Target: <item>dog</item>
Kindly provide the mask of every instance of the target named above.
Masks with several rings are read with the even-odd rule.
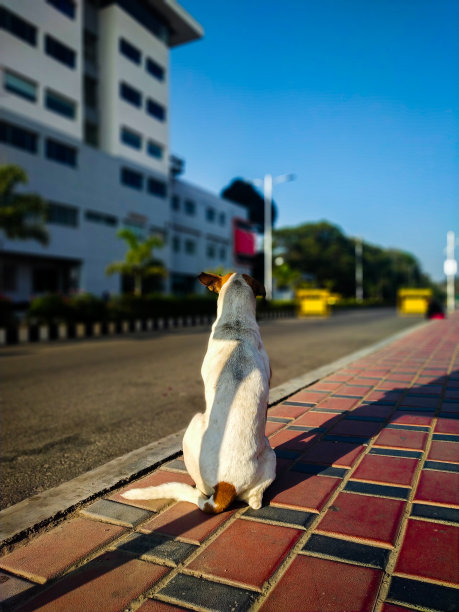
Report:
[[[256,318],[256,296],[265,296],[265,289],[258,281],[245,274],[232,273],[221,276],[202,272],[198,278],[209,290],[218,294],[216,320],[213,325],[201,371],[205,389],[206,412],[194,415],[184,435],[183,442],[184,461],[188,472],[196,484],[196,488],[184,483],[171,482],[156,486],[128,490],[122,496],[128,499],[150,499],[167,498],[195,503],[205,513],[216,514],[225,511],[235,499],[241,500],[254,509],[260,509],[264,491],[275,479],[276,457],[265,434],[265,430],[271,372],[268,356],[264,348]]]

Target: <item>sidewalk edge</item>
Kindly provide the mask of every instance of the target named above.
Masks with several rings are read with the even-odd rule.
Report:
[[[86,503],[152,471],[180,454],[182,439],[185,429],[175,433],[128,453],[56,487],[47,490],[26,499],[0,512],[0,551],[40,529],[64,517]],[[276,404],[303,388],[309,386],[336,371],[420,329],[429,323],[425,321],[417,325],[392,335],[385,339],[318,368],[271,389],[269,399],[269,406]]]

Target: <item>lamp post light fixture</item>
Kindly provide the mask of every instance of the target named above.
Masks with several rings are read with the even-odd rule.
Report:
[[[266,293],[266,300],[272,300],[272,201],[273,185],[281,183],[295,180],[296,176],[293,174],[286,174],[274,177],[270,174],[266,174],[263,179],[253,179],[251,182],[255,185],[263,187],[264,199],[264,282]]]

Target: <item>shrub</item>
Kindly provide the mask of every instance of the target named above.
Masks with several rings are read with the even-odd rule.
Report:
[[[87,323],[94,322],[101,322],[107,320],[108,314],[107,303],[102,299],[88,293],[84,293],[82,294],[78,294],[70,298],[69,302],[70,308],[70,318],[75,322]]]
[[[48,324],[66,321],[71,317],[71,308],[68,299],[61,295],[57,294],[49,294],[34,298],[31,302],[27,311],[27,319],[31,322],[37,324]]]

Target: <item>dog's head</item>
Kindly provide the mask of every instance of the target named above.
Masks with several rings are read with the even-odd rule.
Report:
[[[234,273],[230,273],[223,276],[202,272],[198,277],[199,281],[211,291],[215,293],[219,294],[223,286],[230,280]],[[246,274],[240,275],[252,290],[255,297],[259,296],[266,297],[266,292],[264,286],[255,279]]]

